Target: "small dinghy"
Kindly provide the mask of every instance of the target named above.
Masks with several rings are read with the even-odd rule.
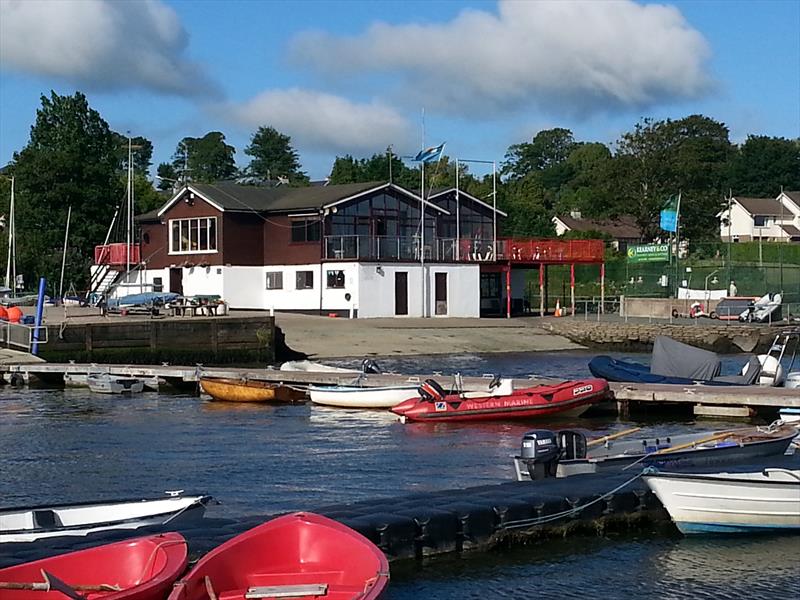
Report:
[[[175,584],[168,600],[206,600],[213,598],[228,600],[262,599],[271,600],[282,598],[318,600],[374,600],[380,596],[388,582],[389,576],[388,562],[382,552],[369,540],[339,522],[311,513],[296,513],[279,517],[231,539],[204,556],[187,575]]]
[[[391,408],[404,401],[418,396],[418,384],[380,387],[345,386],[319,386],[309,385],[308,390],[311,401],[316,404],[335,407],[376,409],[383,408]]]
[[[777,468],[767,468],[760,472],[736,473],[692,474],[661,472],[655,469],[648,469],[644,477],[645,482],[665,507],[676,526],[683,534],[720,533],[759,533],[771,531],[781,533],[800,530],[800,470]]]
[[[364,374],[380,374],[381,370],[375,361],[365,358],[361,364],[360,369],[344,368],[332,366],[306,360],[284,362],[280,367],[280,371],[296,371],[307,372],[330,373],[337,373],[353,375]]]
[[[70,388],[84,388],[89,387],[88,378],[90,374],[84,373],[64,373],[64,386]],[[159,391],[160,382],[158,377],[136,377],[142,381],[144,389],[147,389],[151,391]]]
[[[636,428],[587,442],[582,432],[573,430],[550,431],[542,429],[529,431],[523,437],[520,454],[513,458],[516,480],[539,479],[602,472],[620,472],[632,468],[656,467],[660,469],[679,469],[723,465],[758,461],[764,458],[784,455],[799,430],[779,421],[767,427],[750,427],[721,431],[704,431],[686,434],[636,437],[630,434],[638,432]]]
[[[95,393],[110,394],[141,393],[144,388],[144,384],[142,380],[134,377],[118,376],[104,373],[102,374],[91,374],[86,377],[87,384],[90,390]]]
[[[211,496],[181,496],[179,492],[168,492],[169,498],[123,500],[100,503],[29,507],[0,509],[0,543],[17,542],[28,542],[43,538],[63,536],[83,536],[100,531],[119,529],[136,529],[144,526],[172,524],[200,518],[204,514],[206,505],[211,501]]]
[[[108,600],[164,600],[174,582],[186,568],[188,561],[186,540],[179,533],[167,533],[123,541],[60,555],[10,567],[0,570],[0,597],[4,600],[62,600],[79,597]]]
[[[392,412],[400,416],[402,421],[472,421],[506,419],[526,419],[539,417],[578,416],[587,410],[591,405],[607,399],[610,393],[608,384],[605,380],[597,379],[578,381],[568,381],[555,385],[543,385],[513,390],[513,382],[496,377],[489,385],[489,391],[446,393],[435,380],[426,380],[419,388],[420,397],[408,400],[392,408]]]
[[[200,389],[216,401],[227,402],[246,402],[250,403],[267,402],[289,403],[302,401],[305,397],[304,392],[283,385],[254,380],[222,378],[200,377]]]

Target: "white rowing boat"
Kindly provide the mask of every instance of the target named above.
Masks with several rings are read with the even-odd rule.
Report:
[[[93,503],[0,509],[0,543],[33,541],[37,539],[64,536],[83,536],[100,531],[121,529],[129,530],[151,525],[175,524],[180,521],[202,517],[206,504],[211,501],[211,496],[181,496],[179,492],[167,492],[170,497],[154,499],[138,499]]]
[[[768,468],[760,472],[738,473],[688,474],[651,471],[644,475],[644,480],[668,511],[673,521],[683,534],[714,533],[732,533],[800,530],[800,470]]]
[[[419,384],[411,384],[407,385],[378,387],[344,386],[309,386],[308,391],[311,401],[320,405],[348,408],[391,408],[410,398],[417,397]]]
[[[144,390],[144,385],[143,381],[134,377],[117,376],[105,373],[101,374],[93,374],[87,375],[86,381],[89,388],[92,392],[107,394],[140,393]]]

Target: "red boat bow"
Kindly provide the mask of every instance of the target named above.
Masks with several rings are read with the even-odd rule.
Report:
[[[298,598],[305,600],[372,600],[380,596],[389,579],[388,563],[382,552],[366,538],[341,523],[312,513],[296,513],[277,518],[237,536],[213,550],[199,561],[195,567],[174,586],[168,600],[206,600],[215,597],[219,600]]]
[[[554,385],[544,385],[514,390],[509,394],[498,395],[469,393],[438,395],[435,389],[421,388],[424,397],[408,400],[394,407],[392,411],[405,419],[415,421],[454,421],[529,418],[541,416],[576,416],[587,409],[590,405],[601,401],[610,397],[608,382],[602,378],[577,381],[569,381]]]
[[[123,541],[47,558],[11,567],[0,569],[0,582],[28,584],[43,582],[42,571],[52,574],[89,600],[163,600],[173,583],[185,569],[188,561],[186,540],[179,533],[167,533]],[[41,591],[29,589],[3,589],[0,583],[0,599],[5,600],[65,600],[66,596],[57,590]],[[113,591],[96,591],[101,588],[109,589],[115,587],[120,589]]]

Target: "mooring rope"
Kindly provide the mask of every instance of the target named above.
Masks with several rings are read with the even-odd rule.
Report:
[[[506,522],[499,528],[503,530],[522,528],[554,521],[571,516],[593,505],[606,499],[629,485],[641,477],[645,473],[644,469],[643,471],[611,490],[596,498],[584,504],[572,508],[568,510],[541,517],[511,521]]]

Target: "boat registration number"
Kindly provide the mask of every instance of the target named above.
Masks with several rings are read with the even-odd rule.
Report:
[[[573,392],[573,396],[577,396],[584,393],[590,392],[593,390],[593,386],[590,383],[589,385],[585,385],[574,389]]]

